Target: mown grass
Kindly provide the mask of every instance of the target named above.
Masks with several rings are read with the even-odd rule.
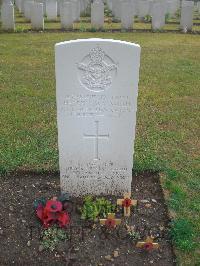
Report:
[[[200,204],[199,155],[199,120],[200,60],[200,35],[187,35],[171,33],[87,33],[61,33],[40,33],[0,34],[0,55],[1,125],[0,129],[1,137],[1,160],[0,164],[1,174],[21,169],[37,171],[58,171],[58,163],[55,90],[54,57],[54,45],[58,42],[71,39],[97,37],[119,39],[141,44],[142,51],[137,120],[137,127],[134,160],[134,169],[136,173],[149,169],[161,172],[162,183],[168,198],[168,203],[173,219],[171,235],[174,243],[177,248],[177,254],[180,265],[199,265],[199,238],[198,233],[200,229],[199,208]]]

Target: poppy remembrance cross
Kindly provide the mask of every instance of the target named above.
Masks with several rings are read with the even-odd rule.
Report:
[[[130,215],[130,207],[132,206],[136,206],[137,204],[137,200],[132,200],[131,197],[131,193],[125,193],[124,195],[124,199],[118,199],[117,201],[117,205],[123,206],[124,210],[124,215],[125,217],[129,217]]]
[[[145,251],[150,251],[154,249],[158,249],[159,248],[159,244],[157,243],[155,243],[153,242],[154,238],[152,237],[147,237],[145,241],[143,242],[138,242],[136,245],[137,248],[141,248],[147,250]]]
[[[108,226],[106,227],[111,227],[115,228],[117,225],[121,224],[121,219],[116,219],[115,217],[115,213],[108,213],[107,219],[100,219],[100,224],[103,225]]]

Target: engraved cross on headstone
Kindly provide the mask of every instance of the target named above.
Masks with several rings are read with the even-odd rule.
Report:
[[[95,124],[96,134],[92,135],[84,134],[84,138],[93,139],[95,140],[94,153],[94,160],[99,160],[99,139],[107,139],[109,138],[109,134],[104,134],[106,135],[99,134],[99,121],[95,121]]]

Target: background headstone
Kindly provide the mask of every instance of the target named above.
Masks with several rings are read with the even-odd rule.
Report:
[[[99,29],[97,28],[103,28],[104,24],[104,3],[100,0],[96,0],[95,2],[91,4],[91,23],[92,27]]]
[[[133,19],[134,17],[131,3],[129,2],[123,2],[121,5],[121,28],[124,29],[132,29],[133,27]]]
[[[32,6],[31,13],[31,25],[32,29],[41,30],[45,29],[44,28],[44,20],[43,13],[44,13],[43,9],[43,5],[44,4],[40,3],[35,2]]]
[[[7,30],[14,30],[15,28],[14,10],[14,7],[12,3],[8,2],[9,3],[3,3],[1,9],[1,17],[2,25],[2,29]]]
[[[53,0],[47,0],[46,3],[46,11],[47,19],[50,20],[56,20],[57,18],[57,1]]]
[[[57,98],[58,144],[59,142],[59,160],[61,180],[61,190],[76,196],[88,194],[121,194],[131,191],[132,172],[136,118],[139,73],[140,55],[140,46],[135,44],[122,41],[99,39],[89,39],[87,40],[79,40],[60,43],[56,44],[56,76]]]
[[[165,23],[165,8],[162,2],[154,2],[151,12],[152,18],[152,29],[155,30],[160,30],[164,27]]]
[[[64,29],[73,29],[73,21],[72,10],[72,6],[71,2],[64,2],[62,5],[61,14],[60,12],[61,18],[61,28]]]
[[[184,1],[182,2],[181,13],[180,28],[185,31],[185,32],[190,31],[192,30],[193,22],[193,16],[194,2],[192,1]]]

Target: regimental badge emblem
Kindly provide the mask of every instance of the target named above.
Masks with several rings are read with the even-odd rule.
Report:
[[[86,89],[97,92],[105,91],[107,89],[111,87],[114,78],[117,72],[117,64],[107,55],[105,53],[100,47],[96,47],[91,50],[90,53],[83,58],[82,62],[78,63],[79,77],[79,79],[81,83]]]

